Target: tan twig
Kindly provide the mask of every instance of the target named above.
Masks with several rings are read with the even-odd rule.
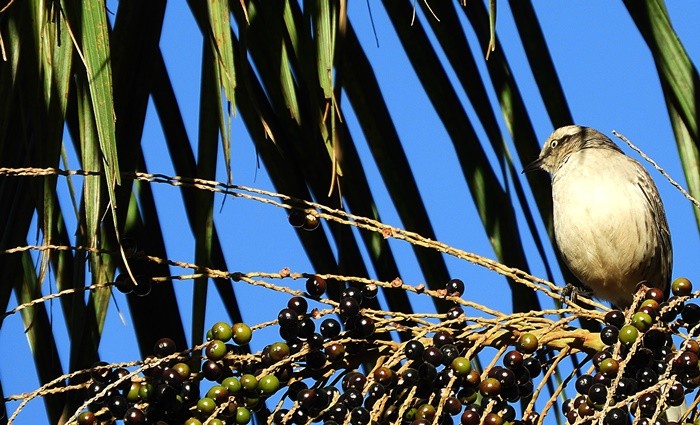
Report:
[[[396,368],[397,375],[410,366],[411,362],[403,362],[405,343],[392,340],[397,331],[427,346],[432,344],[431,334],[441,330],[449,330],[467,349],[464,356],[470,359],[477,358],[485,347],[496,349],[488,365],[481,373],[483,378],[525,331],[532,333],[538,338],[541,347],[559,351],[533,393],[533,399],[525,412],[531,412],[535,402],[562,360],[581,351],[592,354],[604,348],[599,335],[571,326],[572,321],[585,317],[602,322],[606,307],[582,297],[577,301],[562,300],[567,307],[555,309],[508,314],[447,293],[445,289],[429,289],[425,283],[411,284],[398,279],[383,281],[361,277],[319,273],[322,278],[407,291],[418,295],[447,300],[466,308],[461,316],[449,321],[444,313],[406,313],[363,308],[360,314],[374,321],[376,339],[358,339],[345,334],[327,343],[360,344],[367,349],[351,358],[327,365],[320,371],[312,371],[303,368],[305,357],[311,349],[308,345],[286,358],[271,365],[267,364],[255,373],[258,377],[272,373],[282,367],[294,367],[294,379],[334,380],[333,385],[348,371],[367,363],[371,367],[364,393],[374,381],[372,372],[381,366]],[[292,198],[283,194],[215,181],[145,173],[122,173],[123,177],[150,183],[158,183],[210,191],[286,209],[298,208],[319,218],[381,234],[385,238],[393,238],[459,258],[493,271],[517,283],[556,299],[562,299],[562,289],[552,283],[485,257],[464,251],[405,230],[317,203]],[[201,278],[230,279],[234,284],[246,284],[294,296],[306,296],[304,292],[285,285],[284,279],[296,280],[309,278],[314,274],[293,272],[286,268],[276,273],[259,271],[246,273],[205,267],[193,263],[156,257],[139,251],[133,258],[187,270],[182,274],[149,277],[154,283]],[[72,377],[89,372],[85,370],[66,375],[30,393],[10,397],[5,400],[23,400],[10,421],[14,419],[30,400],[53,392],[78,390],[86,384],[59,387]],[[18,169],[0,168],[0,176],[104,175],[100,172],[49,168],[30,168]],[[81,246],[30,245],[8,249],[0,253],[6,255],[27,251],[72,250],[100,255],[114,253]],[[111,281],[81,288],[74,288],[29,301],[5,313],[6,317],[21,310],[58,297],[111,286]],[[121,379],[131,379],[146,369],[157,366],[187,353],[202,350],[206,343],[172,356],[128,364],[139,367]],[[224,358],[228,367],[236,368],[241,364],[260,363],[262,352],[252,354],[227,354]],[[338,313],[338,302],[324,298],[313,300],[323,306],[313,310],[310,317],[317,318]],[[443,392],[430,394],[428,401],[437,407],[438,416],[458,379],[452,378]],[[578,370],[578,368],[554,390],[540,417],[540,422]],[[122,381],[112,383],[101,392],[85,402],[69,421],[74,421],[84,407],[102,397]],[[390,398],[388,392],[372,409],[372,417],[377,419]],[[614,388],[638,344],[638,340],[620,364],[620,375],[612,382]],[[251,326],[254,331],[277,324],[277,319]],[[207,421],[226,409],[228,403],[221,403]],[[418,389],[412,387],[405,396],[412,399]],[[668,373],[659,379],[667,385],[671,382]],[[405,413],[410,403],[402,403],[399,414]],[[641,302],[641,293],[635,297],[635,305]],[[611,396],[606,403],[606,408],[613,406]],[[484,411],[489,412],[495,406],[492,402]],[[692,338],[696,332],[693,328],[686,338]],[[592,306],[598,310],[586,310],[583,305]],[[287,417],[299,406],[295,403]],[[630,309],[627,315],[628,322],[634,309]],[[591,418],[602,418],[600,412]],[[683,302],[685,296],[673,303]],[[619,356],[619,347],[613,356]]]
[[[534,290],[543,292],[553,298],[557,298],[561,292],[561,288],[552,283],[515,268],[509,267],[498,262],[479,255],[454,248],[446,244],[423,237],[416,233],[389,226],[375,220],[351,214],[341,210],[331,208],[324,205],[290,197],[283,194],[237,185],[231,185],[216,181],[159,174],[139,173],[129,173],[124,172],[121,177],[154,183],[162,183],[174,186],[190,187],[224,194],[256,201],[291,210],[292,206],[276,201],[271,198],[277,198],[322,211],[315,213],[321,218],[347,225],[361,228],[382,234],[386,238],[390,237],[406,241],[412,244],[435,250],[470,262],[496,272]],[[63,176],[78,175],[103,175],[99,172],[80,170],[63,170],[55,168],[0,168],[0,175],[15,176],[36,176],[59,175]]]
[[[623,135],[614,130],[611,132],[617,137],[624,141],[629,147],[637,152],[644,159],[648,162],[658,171],[677,189],[697,208],[700,209],[700,203],[688,192],[678,183],[661,167],[651,158],[644,153],[641,149],[636,146],[628,139]]]

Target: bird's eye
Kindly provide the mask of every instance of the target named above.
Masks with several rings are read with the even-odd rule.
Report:
[[[551,149],[552,149],[556,148],[559,142],[558,140],[552,140],[550,144]]]

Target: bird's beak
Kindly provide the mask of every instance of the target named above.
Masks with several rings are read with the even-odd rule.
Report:
[[[541,169],[542,162],[542,158],[538,158],[524,167],[522,173],[525,173]]]

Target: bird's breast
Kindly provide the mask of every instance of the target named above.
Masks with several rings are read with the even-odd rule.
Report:
[[[654,251],[648,244],[658,242],[646,240],[654,220],[644,192],[637,182],[635,169],[625,157],[606,159],[606,167],[599,166],[600,162],[589,156],[585,158],[575,158],[560,169],[553,179],[554,226],[557,243],[566,263],[574,274],[600,297],[615,300],[621,291],[632,291],[637,282],[644,279],[644,269]],[[584,165],[575,161],[590,161]]]

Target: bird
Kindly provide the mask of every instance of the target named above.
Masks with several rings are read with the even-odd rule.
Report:
[[[537,159],[525,167],[523,171],[544,170],[551,175],[555,241],[564,263],[581,282],[592,291],[594,297],[609,301],[619,309],[630,306],[639,283],[645,281],[647,286],[660,288],[668,294],[672,269],[672,247],[670,233],[662,200],[651,176],[639,162],[628,156],[609,138],[593,128],[576,125],[569,125],[557,129],[548,137]]]

